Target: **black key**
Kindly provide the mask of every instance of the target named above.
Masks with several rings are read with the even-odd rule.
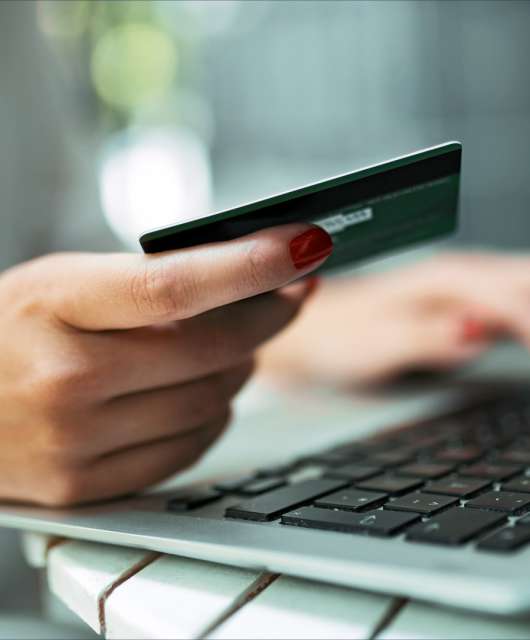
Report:
[[[504,512],[512,515],[516,514],[530,505],[530,494],[499,491],[490,491],[466,503],[465,507],[484,509]]]
[[[395,512],[379,511],[368,512],[360,514],[343,511],[338,511],[308,507],[285,514],[281,519],[282,524],[303,527],[339,531],[349,533],[362,533],[371,535],[387,537],[397,533],[407,526],[419,520],[419,515]]]
[[[441,510],[458,503],[458,499],[446,496],[438,496],[419,493],[413,493],[408,495],[398,498],[385,504],[384,508],[390,510],[395,510],[419,513],[423,515],[431,515]]]
[[[353,489],[345,489],[319,499],[315,503],[315,507],[347,510],[354,511],[360,510],[369,506],[373,508],[383,503],[388,498],[387,494],[371,492],[364,492]]]
[[[524,465],[530,465],[530,451],[524,450],[512,449],[514,450],[508,450],[501,453],[498,458],[499,461]]]
[[[380,475],[356,484],[357,488],[369,491],[373,491],[397,495],[410,491],[420,486],[424,482],[417,478],[406,478],[388,474]]]
[[[508,482],[503,484],[502,487],[503,490],[521,492],[525,493],[530,493],[530,476],[523,476],[525,475],[512,479]]]
[[[376,475],[381,472],[381,468],[377,467],[351,463],[346,465],[342,465],[335,468],[327,469],[325,475],[329,477],[343,478],[352,481],[364,480],[365,479]]]
[[[530,541],[530,529],[523,527],[507,527],[493,533],[476,544],[478,549],[498,552],[506,552],[516,550],[525,544]]]
[[[460,477],[458,476],[433,482],[425,486],[422,491],[427,493],[442,494],[464,498],[472,496],[484,489],[489,488],[491,481],[479,479]]]
[[[181,512],[189,511],[204,506],[222,497],[220,492],[210,489],[197,489],[188,491],[184,490],[178,493],[171,499],[167,502],[167,507],[168,511]]]
[[[437,544],[456,545],[462,544],[505,521],[506,517],[498,513],[460,508],[454,508],[411,528],[407,534],[407,540],[433,543]]]
[[[287,476],[295,467],[295,463],[287,463],[289,464],[278,465],[261,469],[258,470],[256,475],[260,477],[271,477],[269,476],[280,477]]]
[[[413,463],[399,468],[395,470],[396,474],[407,476],[413,476],[418,478],[433,479],[446,475],[454,469],[453,465],[426,462],[424,463]]]
[[[322,478],[314,478],[280,488],[253,499],[248,500],[227,509],[225,513],[225,517],[259,521],[269,521],[278,518],[282,513],[318,498],[326,494],[339,490],[348,483],[343,480],[338,480]]]
[[[246,476],[235,479],[224,481],[220,483],[216,484],[214,488],[218,491],[225,493],[235,492],[239,489],[245,484],[254,480],[255,480],[255,476]]]
[[[502,465],[484,462],[480,462],[466,467],[459,468],[459,474],[465,476],[482,478],[486,478],[497,481],[504,480],[513,476],[521,471],[521,467],[513,465]]]
[[[382,452],[369,456],[368,460],[368,464],[379,465],[385,467],[392,467],[404,464],[410,461],[414,456],[410,449],[397,449]]]
[[[435,455],[436,459],[445,462],[452,462],[457,463],[472,462],[483,456],[483,451],[478,448],[470,446],[465,447],[461,447],[447,448],[440,451]]]
[[[264,493],[286,485],[286,480],[282,478],[275,478],[272,477],[268,478],[262,478],[256,479],[238,488],[237,493],[247,496],[252,496]]]

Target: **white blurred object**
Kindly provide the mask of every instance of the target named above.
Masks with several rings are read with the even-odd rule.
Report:
[[[182,128],[157,128],[145,130],[131,130],[118,134],[111,139],[105,149],[99,171],[99,186],[103,210],[110,225],[122,240],[130,246],[137,248],[139,235],[156,227],[173,224],[190,218],[206,216],[210,211],[211,197],[210,165],[206,147],[199,137],[190,130]]]

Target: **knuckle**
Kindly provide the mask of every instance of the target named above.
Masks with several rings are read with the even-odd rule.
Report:
[[[60,508],[73,506],[82,502],[85,496],[85,485],[81,470],[65,468],[56,471],[49,477],[41,495],[40,502],[47,506]]]
[[[271,266],[270,252],[266,248],[263,243],[252,243],[247,250],[247,255],[246,268],[243,277],[243,284],[252,290],[260,292],[268,288],[267,285],[269,280],[268,276]]]
[[[87,356],[77,353],[55,358],[47,358],[36,366],[28,386],[33,401],[37,402],[41,407],[55,411],[79,402],[82,397],[88,396],[93,388],[100,382],[101,373],[98,366]]]
[[[73,423],[56,417],[54,420],[50,420],[47,424],[43,425],[39,431],[41,443],[41,448],[50,459],[54,460],[61,460],[74,458],[82,448],[83,442],[82,434],[79,429],[75,427]]]
[[[132,298],[140,314],[148,316],[156,320],[161,320],[178,317],[185,317],[191,308],[196,295],[197,286],[192,275],[192,271],[184,269],[186,277],[176,282],[174,273],[168,268],[167,263],[162,260],[158,260],[146,265],[140,274],[131,277],[131,292]]]

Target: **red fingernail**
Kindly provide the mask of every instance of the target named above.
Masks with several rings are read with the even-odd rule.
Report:
[[[290,243],[290,251],[294,266],[298,269],[302,269],[323,259],[331,254],[333,247],[332,239],[328,233],[320,227],[314,226],[314,227],[294,238]]]
[[[462,340],[468,342],[472,342],[481,340],[485,337],[486,331],[486,327],[484,323],[474,318],[466,318],[462,323],[461,332],[461,336]]]

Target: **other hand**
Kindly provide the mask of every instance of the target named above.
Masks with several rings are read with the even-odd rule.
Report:
[[[447,369],[468,362],[484,352],[501,336],[511,335],[530,348],[530,258],[490,253],[456,253],[442,255],[397,271],[337,280],[323,280],[295,323],[263,349],[262,360],[265,370],[280,371],[295,379],[308,379],[342,385],[354,383],[375,383],[412,369]]]

